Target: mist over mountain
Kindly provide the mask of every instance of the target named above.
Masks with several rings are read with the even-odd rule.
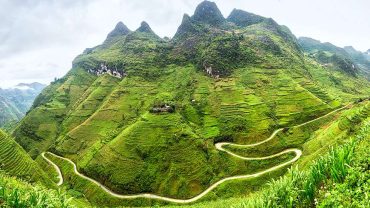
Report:
[[[32,105],[34,100],[46,85],[34,82],[29,84],[25,83],[21,83],[13,87],[5,89],[0,89],[0,128],[7,124],[11,124],[18,121],[23,118]]]

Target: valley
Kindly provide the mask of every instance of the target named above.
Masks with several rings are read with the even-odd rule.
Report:
[[[213,207],[335,207],[352,200],[362,206],[366,200],[357,194],[365,195],[367,182],[356,184],[350,179],[357,174],[366,179],[366,148],[369,144],[370,106],[370,61],[367,54],[350,47],[343,48],[306,37],[297,38],[287,26],[278,24],[275,20],[237,9],[232,10],[228,17],[224,17],[214,2],[203,1],[196,8],[192,16],[185,14],[173,38],[162,38],[155,33],[147,22],[143,21],[136,30],[130,30],[123,22],[119,22],[100,45],[86,49],[72,61],[72,67],[65,76],[56,79],[37,96],[19,122],[9,125],[5,132],[0,130],[0,208],[14,202],[14,197],[26,207],[44,207],[35,203],[52,204],[56,207],[146,207],[150,206]],[[355,187],[356,191],[346,193],[334,185]],[[345,201],[334,199],[334,191],[340,192]],[[38,189],[30,191],[34,183]]]
[[[5,130],[10,129],[20,120],[24,117],[27,112],[31,107],[34,100],[37,96],[42,90],[46,86],[42,84],[38,83],[24,84],[26,83],[20,83],[12,88],[8,88],[4,89],[0,88],[0,128],[4,128]]]
[[[271,136],[266,139],[261,141],[257,143],[244,145],[229,143],[216,143],[215,146],[217,150],[225,152],[232,156],[242,160],[248,160],[246,161],[257,160],[266,160],[284,155],[294,154],[294,157],[288,156],[289,160],[281,158],[280,161],[286,160],[286,162],[277,165],[253,174],[232,176],[220,180],[210,186],[203,191],[199,194],[191,198],[187,199],[180,199],[170,198],[149,193],[139,194],[124,195],[115,193],[105,186],[97,181],[86,176],[79,172],[77,166],[73,161],[51,153],[46,153],[48,157],[42,156],[47,160],[53,165],[55,166],[56,164],[48,159],[49,156],[53,161],[58,161],[57,163],[61,164],[70,163],[67,165],[62,165],[65,167],[70,166],[66,168],[73,168],[73,174],[86,180],[90,183],[92,183],[104,192],[105,192],[114,198],[121,199],[132,199],[143,198],[152,199],[174,203],[178,203],[180,204],[196,202],[206,195],[218,186],[228,181],[235,180],[242,180],[259,177],[270,172],[272,172],[291,164],[297,161],[302,155],[302,151],[299,149],[286,149],[278,153],[272,155],[257,157],[248,157],[239,155],[234,153],[227,148],[223,148],[223,146],[232,146],[243,149],[249,147],[263,146],[263,144],[270,141],[274,139],[278,133],[288,129],[280,128],[282,129],[275,130]],[[330,116],[352,106],[352,103],[345,106],[332,111],[327,114],[322,116],[298,125],[289,128],[299,128]],[[62,173],[58,167],[59,177],[62,181],[63,177]]]

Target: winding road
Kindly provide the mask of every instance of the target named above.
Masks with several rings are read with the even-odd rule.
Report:
[[[179,199],[161,196],[153,194],[147,193],[131,195],[126,195],[118,194],[112,191],[102,184],[95,180],[86,176],[79,172],[75,163],[71,160],[67,158],[62,157],[50,152],[47,153],[66,161],[73,165],[75,174],[99,186],[103,190],[107,193],[114,197],[122,199],[128,199],[145,198],[161,200],[174,203],[182,203],[182,204],[194,202],[200,199],[221,184],[231,180],[244,179],[255,178],[268,173],[289,165],[297,161],[302,155],[302,151],[298,149],[294,148],[285,150],[276,154],[271,155],[263,157],[243,157],[223,148],[225,145],[241,147],[252,147],[260,145],[265,143],[274,138],[277,134],[285,128],[281,128],[274,131],[271,136],[264,140],[253,144],[246,144],[246,145],[230,143],[223,142],[214,144],[217,150],[225,152],[234,157],[244,160],[264,160],[273,158],[284,154],[293,153],[295,154],[295,157],[288,161],[259,172],[253,174],[241,175],[234,176],[225,178],[216,182],[199,194],[191,198],[187,199]],[[61,171],[57,165],[45,156],[45,152],[40,155],[57,170],[58,176],[60,180],[57,184],[59,186],[63,184],[63,176]],[[328,116],[345,108],[347,108],[350,104],[345,106],[337,109],[327,114],[317,118],[301,124],[292,127],[300,127],[320,119]]]
[[[57,172],[58,173],[58,177],[59,181],[58,180],[57,186],[61,186],[62,185],[64,181],[63,178],[62,173],[59,167],[45,156],[45,152],[41,154],[42,157],[51,165],[52,165]]]

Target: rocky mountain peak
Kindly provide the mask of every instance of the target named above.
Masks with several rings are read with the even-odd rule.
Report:
[[[265,20],[266,18],[263,17],[258,15],[241,10],[237,9],[234,9],[230,14],[227,19],[230,22],[232,22],[238,26],[243,27],[259,23]]]
[[[192,15],[193,20],[200,22],[206,23],[214,26],[222,23],[226,20],[225,19],[215,3],[213,2],[208,1],[204,1],[198,5],[193,16]]]
[[[191,18],[188,14],[184,14],[182,20],[181,24],[191,24]]]
[[[107,38],[117,37],[118,36],[122,36],[126,35],[131,32],[126,25],[122,22],[118,22],[114,29],[115,30],[113,30],[108,34]]]
[[[137,32],[148,33],[152,33],[154,34],[153,30],[151,28],[147,22],[143,21],[142,23],[141,21],[141,26],[136,30]]]
[[[187,34],[192,34],[196,32],[196,30],[193,25],[191,17],[187,14],[184,14],[181,24],[177,30],[177,31],[174,37],[175,39],[181,37],[182,37]]]

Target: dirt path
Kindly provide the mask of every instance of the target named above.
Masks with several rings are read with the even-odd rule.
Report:
[[[243,147],[251,147],[261,145],[274,138],[276,134],[283,130],[283,128],[275,130],[266,140],[252,144],[245,144],[247,145],[221,142],[223,143],[216,143],[215,146],[217,150],[226,152],[232,156],[244,160],[264,160],[273,158],[285,154],[292,153],[296,154],[294,158],[288,161],[259,172],[252,174],[241,175],[229,177],[223,179],[213,184],[205,190],[199,194],[191,198],[187,199],[179,199],[161,196],[153,194],[148,193],[131,195],[126,195],[118,194],[112,191],[97,181],[84,175],[79,172],[75,163],[71,160],[67,158],[62,157],[50,152],[47,153],[64,160],[73,165],[75,174],[97,185],[107,193],[114,197],[122,199],[148,198],[161,200],[176,203],[189,203],[194,202],[200,199],[221,184],[233,180],[255,178],[289,165],[297,161],[302,155],[302,151],[298,149],[287,149],[279,153],[263,157],[243,157],[223,148],[224,145]],[[59,186],[63,184],[63,177],[61,171],[58,166],[46,157],[44,152],[42,153],[42,157],[55,168],[58,173],[60,180],[57,185]],[[349,104],[341,108],[335,110],[325,115],[301,124],[292,127],[300,127],[320,119],[328,116],[345,108],[346,108],[351,104]]]

